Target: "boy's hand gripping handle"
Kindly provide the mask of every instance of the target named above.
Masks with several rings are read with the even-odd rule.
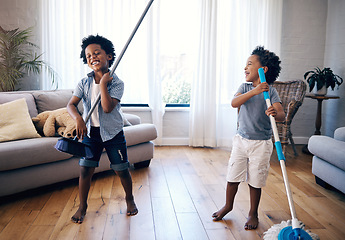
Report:
[[[274,117],[270,115],[271,126],[272,126],[275,143],[278,159],[280,163],[282,171],[284,181],[287,194],[290,210],[292,218],[292,227],[296,236],[298,236],[298,230],[300,229],[299,222],[296,216],[296,213],[292,197],[292,195],[289,183],[285,164],[285,160],[286,160],[283,153],[281,143],[280,141],[278,132],[275,119]],[[259,68],[258,71],[261,83],[262,82],[266,82],[264,70],[263,68]],[[263,92],[267,107],[270,107],[271,105],[269,94],[266,90],[265,92]]]
[[[270,115],[269,117],[271,122],[273,132],[275,143],[276,148],[279,160],[285,160],[285,158],[283,154],[281,143],[280,141],[278,132],[275,119],[274,117]],[[266,82],[264,70],[263,68],[259,68],[258,73],[259,73],[260,81],[263,82],[261,83]],[[271,105],[271,103],[270,99],[269,94],[266,90],[265,92],[263,92],[267,107],[268,109]]]

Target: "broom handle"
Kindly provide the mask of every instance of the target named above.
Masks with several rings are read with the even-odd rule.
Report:
[[[130,36],[122,50],[120,54],[117,58],[110,73],[110,75],[111,77],[114,73],[122,58],[130,43],[139,27],[145,16],[152,4],[154,0],[150,0],[147,5],[139,20],[133,30]],[[85,124],[90,118],[92,113],[99,102],[100,102],[101,96],[100,92],[97,97],[95,102],[93,103],[89,112],[85,119]]]
[[[281,143],[280,141],[278,132],[275,119],[272,115],[269,116],[273,132],[275,143],[276,149],[282,172],[286,190],[290,209],[291,214],[293,222],[296,224],[297,220],[295,208],[289,183],[285,164],[285,158],[282,149]],[[266,82],[265,75],[263,68],[259,68],[258,73],[259,73],[260,81],[262,82]],[[269,94],[266,90],[265,92],[263,92],[267,107],[268,109],[271,105]],[[297,228],[299,226],[293,226],[293,228]]]

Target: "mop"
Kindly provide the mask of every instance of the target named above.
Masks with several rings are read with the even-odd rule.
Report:
[[[276,150],[280,164],[284,181],[285,186],[292,219],[293,220],[283,221],[279,224],[274,225],[264,233],[263,239],[277,239],[281,240],[290,239],[316,240],[320,238],[315,234],[307,230],[304,230],[304,224],[297,219],[296,213],[293,201],[286,170],[285,163],[285,157],[283,153],[281,144],[274,116],[269,116],[273,132]],[[261,82],[266,82],[265,75],[263,68],[259,68],[258,72]],[[271,103],[270,99],[269,94],[266,90],[265,92],[263,92],[267,107],[271,107]]]
[[[74,139],[64,138],[64,137],[59,139],[55,146],[55,149],[62,152],[68,153],[75,156],[91,158],[93,155],[91,150],[89,146],[78,141],[78,139],[76,136]],[[110,70],[110,75],[111,77],[114,73],[126,50],[139,27],[146,14],[151,6],[154,0],[150,0],[147,5],[142,14],[139,20],[133,30],[130,36],[122,50],[120,54],[117,58],[111,71]],[[85,124],[90,118],[92,113],[97,105],[100,101],[101,97],[101,94],[99,93],[95,101],[92,105],[90,110],[87,115],[85,119]]]

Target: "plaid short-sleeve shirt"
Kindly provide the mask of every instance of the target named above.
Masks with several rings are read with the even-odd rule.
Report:
[[[102,108],[101,103],[99,103],[98,108],[99,117],[100,125],[100,132],[102,140],[105,141],[109,140],[116,136],[123,128],[123,120],[121,115],[119,111],[121,107],[120,103],[109,113],[105,113]],[[74,91],[73,95],[83,100],[83,108],[84,106],[83,118],[85,119],[87,115],[91,108],[91,91],[92,83],[94,80],[94,72],[91,72],[84,78],[80,81]],[[120,101],[123,95],[124,89],[124,85],[123,81],[119,79],[115,73],[112,75],[113,79],[108,85],[108,91],[111,97],[116,99]],[[88,131],[88,135],[90,138],[90,132],[91,126],[89,120],[86,124]]]

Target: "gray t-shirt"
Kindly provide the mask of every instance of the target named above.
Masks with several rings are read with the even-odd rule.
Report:
[[[267,140],[271,138],[272,134],[272,130],[269,118],[265,113],[267,108],[266,103],[262,92],[261,94],[254,96],[242,105],[241,104],[240,110],[238,116],[238,128],[237,133],[241,136],[248,139],[253,140]],[[270,84],[269,93],[272,106],[273,103],[280,102],[280,99],[276,89]],[[254,89],[252,83],[243,83],[239,88],[236,94],[239,93],[243,94],[253,89]]]

